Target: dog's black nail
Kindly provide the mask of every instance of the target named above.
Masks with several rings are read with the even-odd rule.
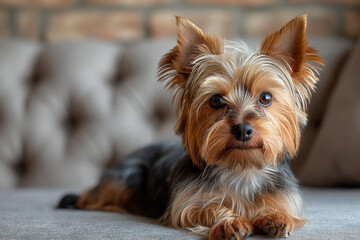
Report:
[[[281,237],[285,237],[286,235],[286,230],[284,229],[280,232],[279,236]]]
[[[277,231],[277,228],[276,227],[272,227],[268,229],[268,232],[273,235],[275,235]]]

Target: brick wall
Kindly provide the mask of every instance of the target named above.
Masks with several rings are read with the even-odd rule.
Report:
[[[354,38],[358,35],[360,28],[360,0],[210,0],[0,0],[0,37],[19,37],[47,41],[55,41],[73,38],[86,38],[93,37],[112,41],[129,42],[140,41],[146,38],[160,38],[174,36],[176,32],[174,15],[184,16],[190,19],[208,32],[221,34],[226,37],[263,35],[278,28],[294,17],[308,12],[308,35],[334,35]]]

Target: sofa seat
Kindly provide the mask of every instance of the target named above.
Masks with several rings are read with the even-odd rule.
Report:
[[[17,189],[0,191],[0,239],[105,239],[138,239],[173,239],[202,239],[186,232],[159,225],[155,220],[126,214],[92,211],[66,210],[57,210],[55,207],[60,197],[70,191],[67,189]],[[305,217],[310,220],[304,228],[295,230],[289,239],[312,239],[360,239],[360,189],[336,189],[302,188],[303,194],[307,208]],[[265,238],[253,236],[248,239],[263,239]]]

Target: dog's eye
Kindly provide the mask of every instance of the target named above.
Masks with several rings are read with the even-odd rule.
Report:
[[[220,94],[219,94],[212,96],[210,99],[210,106],[215,109],[218,109],[224,107],[225,105],[223,98]]]
[[[265,91],[261,93],[259,97],[259,103],[263,106],[267,107],[271,105],[272,103],[272,96],[270,92]]]

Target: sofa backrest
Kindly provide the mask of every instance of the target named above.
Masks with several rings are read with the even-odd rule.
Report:
[[[97,180],[103,168],[122,156],[139,147],[155,141],[175,138],[172,128],[175,121],[175,116],[170,95],[156,80],[156,72],[157,64],[162,55],[172,48],[176,41],[169,40],[144,42],[125,47],[97,41],[65,42],[45,45],[17,40],[0,40],[0,188],[8,188],[20,186],[39,187],[70,186],[89,187]],[[301,165],[301,158],[305,158],[317,133],[325,110],[327,101],[336,82],[337,76],[352,46],[351,41],[344,39],[315,38],[310,43],[318,50],[327,63],[321,74],[319,86],[310,107],[310,123],[304,135],[303,147],[295,164],[295,169]],[[257,45],[253,40],[247,39],[251,46]]]

